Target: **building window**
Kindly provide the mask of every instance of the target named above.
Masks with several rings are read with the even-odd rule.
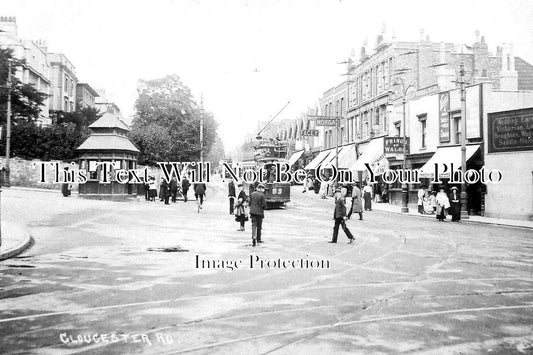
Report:
[[[420,124],[421,144],[421,148],[425,148],[426,146],[426,130],[427,118],[427,114],[421,114],[423,115],[418,115],[418,117]]]
[[[453,117],[454,137],[454,143],[456,144],[460,144],[461,142],[461,116],[455,116]]]
[[[401,121],[398,121],[394,123],[395,131],[395,135],[398,137],[402,136],[401,135]]]

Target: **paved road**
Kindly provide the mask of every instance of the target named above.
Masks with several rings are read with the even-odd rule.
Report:
[[[11,353],[208,353],[261,354],[448,353],[533,352],[533,237],[530,230],[471,224],[458,224],[373,211],[364,214],[364,221],[352,220],[347,223],[358,239],[351,246],[341,231],[338,245],[329,244],[332,226],[332,203],[294,188],[292,201],[286,210],[267,211],[264,227],[265,243],[258,248],[250,247],[250,225],[243,234],[227,213],[225,188],[215,184],[209,187],[204,209],[198,214],[194,202],[169,205],[146,202],[116,203],[65,198],[53,193],[10,190],[2,193],[2,216],[27,224],[36,244],[23,255],[0,263],[0,333],[2,352]],[[329,269],[275,268],[277,260],[321,260]],[[243,261],[239,269],[196,269],[196,255],[203,260]],[[249,267],[251,257],[273,268]]]

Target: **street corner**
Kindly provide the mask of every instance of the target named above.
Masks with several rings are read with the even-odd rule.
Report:
[[[33,245],[33,240],[29,233],[25,230],[22,226],[8,222],[3,222],[1,229],[1,236],[0,257],[0,261],[5,260],[11,258],[20,254],[26,250]]]

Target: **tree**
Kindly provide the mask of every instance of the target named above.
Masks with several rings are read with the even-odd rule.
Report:
[[[38,118],[40,113],[40,108],[47,97],[47,95],[37,91],[31,84],[24,84],[14,76],[18,67],[25,66],[25,61],[14,58],[12,49],[0,49],[0,87],[2,88],[0,94],[0,123],[4,124],[6,122],[7,90],[6,86],[8,70],[8,62],[11,61],[11,85],[10,89],[11,95],[11,106],[13,122],[14,125],[21,121],[32,121]]]
[[[212,114],[208,112],[202,112],[199,106],[194,100],[189,88],[185,86],[177,75],[170,75],[163,78],[139,82],[138,91],[139,96],[136,101],[136,113],[132,123],[132,130],[129,136],[141,151],[139,159],[141,163],[153,164],[160,161],[197,161],[200,157],[200,115],[203,114],[204,122],[204,152],[209,152],[216,136],[217,124]]]

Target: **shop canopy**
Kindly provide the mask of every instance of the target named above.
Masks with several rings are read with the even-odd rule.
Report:
[[[343,148],[339,151],[338,158],[338,168],[341,169],[349,169],[354,163],[357,159],[355,144],[351,144],[341,147]],[[331,162],[334,163],[334,160]]]
[[[435,153],[419,171],[420,175],[419,176],[423,178],[433,178],[435,171],[435,164],[438,164],[439,173],[440,172],[445,170],[444,163],[447,167],[447,172],[443,174],[440,174],[440,178],[449,178],[449,171],[453,162],[454,170],[459,170],[461,167],[461,146],[453,146],[451,147],[439,147]],[[477,152],[481,145],[466,145],[466,159],[467,161]]]
[[[371,140],[365,148],[364,151],[359,158],[350,168],[350,170],[355,171],[367,171],[365,164],[367,163],[371,165],[383,159],[387,160],[384,156],[384,141],[383,137],[382,137]]]
[[[288,165],[292,167],[300,158],[304,152],[304,150],[300,150],[292,154],[288,160]]]
[[[321,151],[305,168],[307,170],[313,170],[327,158],[331,151],[332,150],[323,150],[325,151]]]

